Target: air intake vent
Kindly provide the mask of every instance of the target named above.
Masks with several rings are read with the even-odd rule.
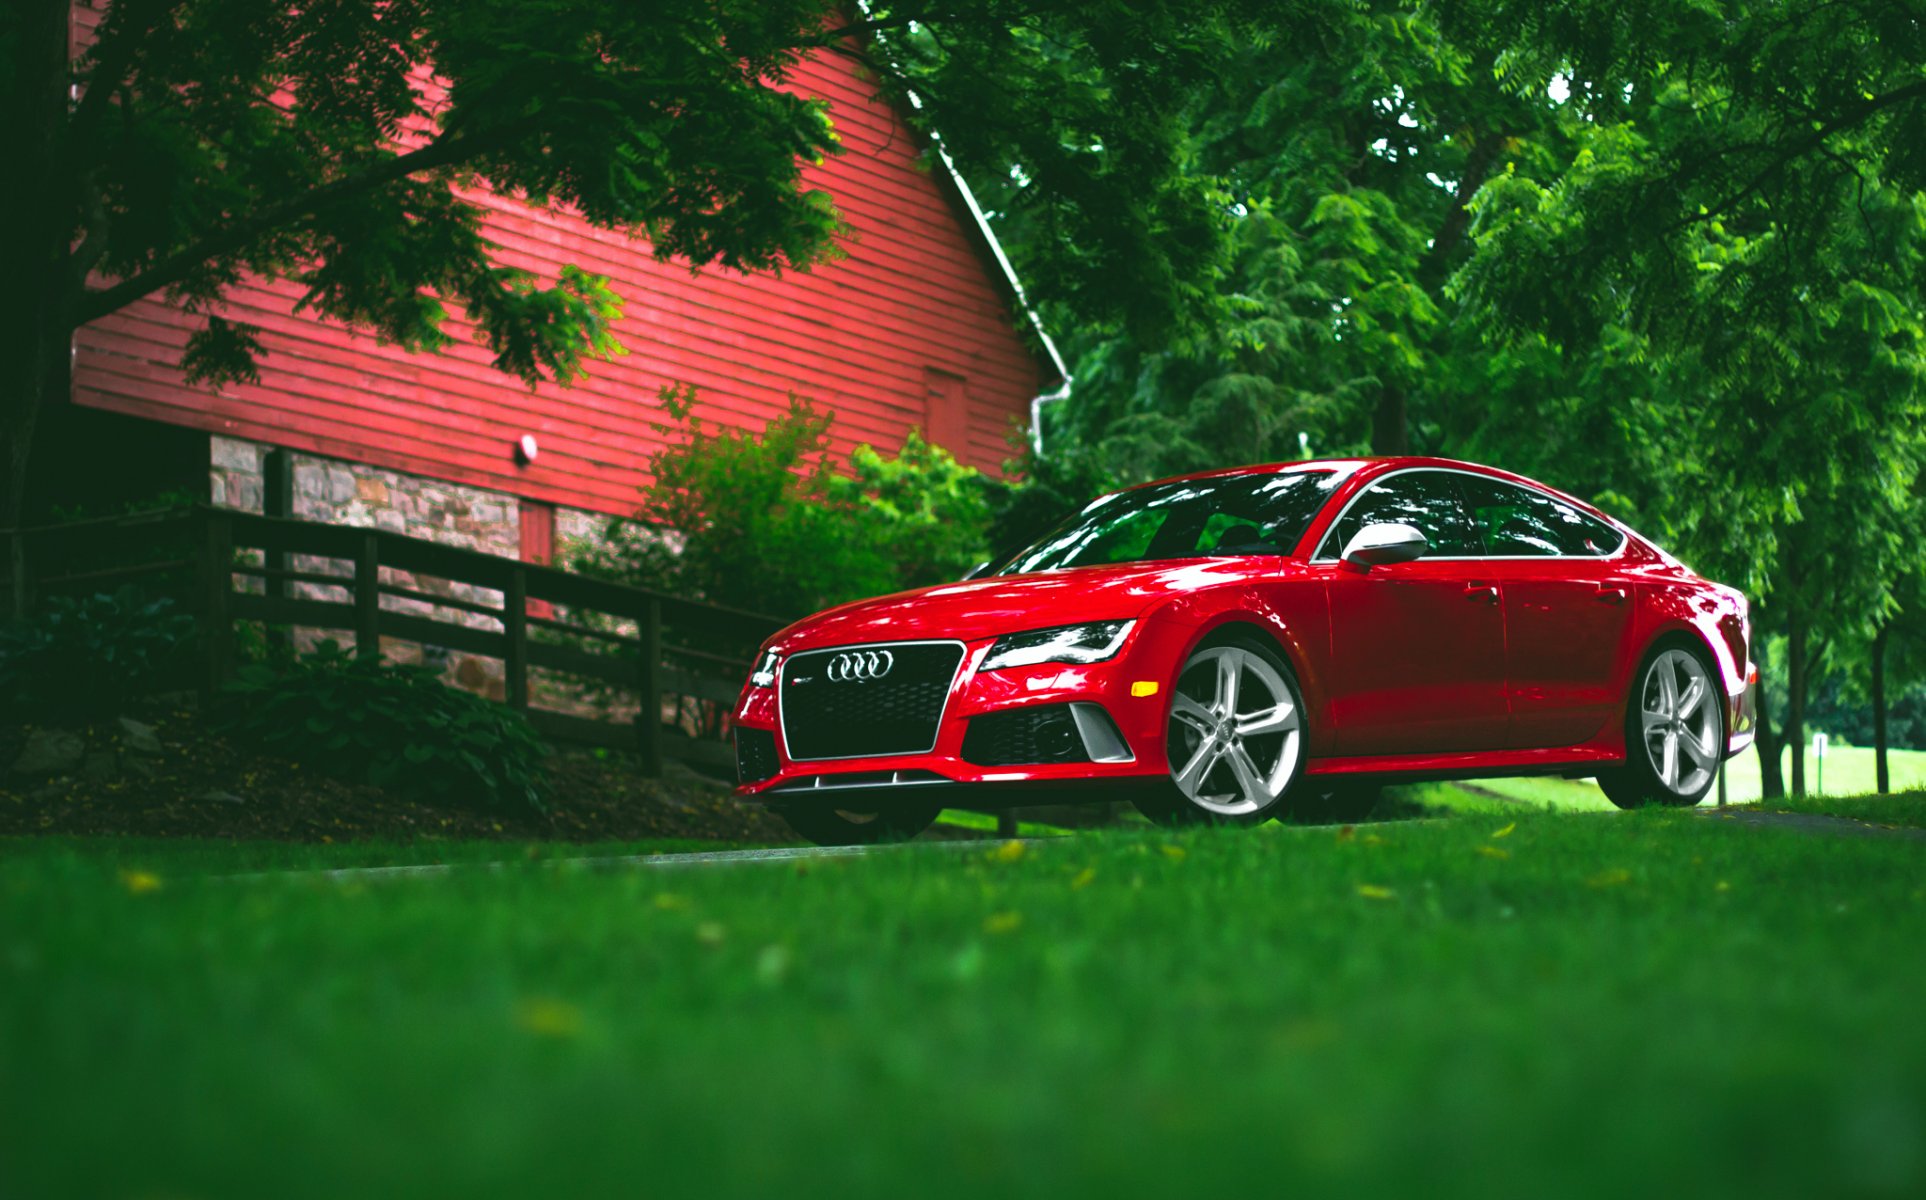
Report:
[[[738,726],[734,732],[739,783],[752,783],[768,779],[777,773],[779,766],[774,734],[767,730]]]
[[[1090,761],[1068,703],[1015,709],[971,718],[965,738],[962,755],[969,763],[989,766]]]

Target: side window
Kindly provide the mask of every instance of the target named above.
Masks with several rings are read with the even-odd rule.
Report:
[[[1326,539],[1320,555],[1336,559],[1355,534],[1369,524],[1391,522],[1411,525],[1424,534],[1429,545],[1425,557],[1467,557],[1481,552],[1465,514],[1455,476],[1441,471],[1408,471],[1371,485],[1354,501]]]
[[[1473,519],[1483,538],[1489,557],[1541,557],[1558,556],[1601,557],[1618,549],[1623,536],[1608,524],[1537,491],[1494,480],[1467,476],[1462,480]]]

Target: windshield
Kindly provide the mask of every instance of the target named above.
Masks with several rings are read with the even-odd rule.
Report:
[[[1247,474],[1150,485],[1101,497],[1015,557],[997,573],[1007,575],[1094,565],[1220,555],[1281,555],[1289,552],[1343,478],[1336,471],[1321,470]]]

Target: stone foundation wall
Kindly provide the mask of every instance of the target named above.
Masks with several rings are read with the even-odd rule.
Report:
[[[519,556],[519,501],[512,495],[420,478],[386,470],[297,454],[293,456],[294,515],[303,519],[380,529],[507,557]],[[216,436],[212,441],[210,485],[214,504],[257,512],[263,512],[263,462],[269,446]],[[591,514],[584,514],[586,529],[596,524]]]
[[[520,502],[512,495],[402,474],[367,466],[296,454],[292,456],[293,514],[302,519],[383,530],[510,558],[520,556]],[[210,491],[213,504],[259,513],[263,511],[265,458],[270,446],[215,436],[210,457]],[[505,691],[502,661],[384,637],[382,651],[390,661],[424,663],[440,670],[449,681],[499,700]],[[500,592],[383,568],[383,584],[488,606],[500,606]],[[497,619],[409,597],[383,595],[383,608],[493,630],[502,628]],[[597,537],[605,519],[598,514],[563,508],[556,516],[556,547]],[[298,555],[294,568],[323,574],[352,575],[351,563]],[[294,584],[296,595],[343,602],[351,597],[347,588],[307,582]],[[577,705],[537,679],[530,682],[546,695],[543,706],[573,709]],[[305,648],[330,635],[328,631],[306,630],[297,635]]]

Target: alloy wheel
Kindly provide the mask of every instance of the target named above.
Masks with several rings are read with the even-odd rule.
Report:
[[[1640,731],[1655,778],[1661,786],[1679,797],[1695,795],[1709,783],[1720,759],[1718,742],[1722,726],[1711,678],[1702,660],[1681,649],[1668,649],[1657,656],[1648,668],[1641,690]]]
[[[1168,739],[1172,780],[1180,792],[1201,810],[1224,816],[1244,816],[1268,808],[1283,794],[1299,764],[1303,724],[1295,694],[1276,667],[1257,653],[1236,645],[1220,645],[1196,653],[1185,666],[1173,694]]]

